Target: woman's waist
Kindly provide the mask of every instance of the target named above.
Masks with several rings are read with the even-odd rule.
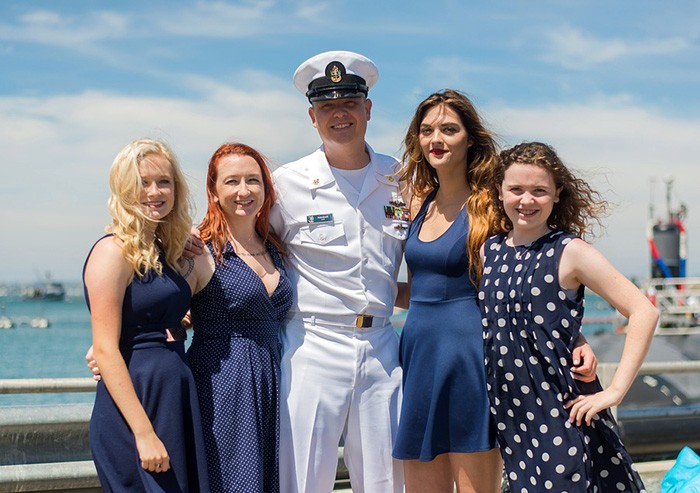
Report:
[[[124,351],[153,348],[162,348],[166,346],[167,335],[165,331],[165,326],[161,329],[150,329],[146,332],[141,328],[127,329],[123,329],[119,343],[120,349]]]
[[[280,322],[276,320],[237,320],[225,319],[217,322],[210,320],[197,322],[193,323],[193,342],[199,339],[203,340],[208,339],[222,339],[241,338],[259,340],[277,340],[279,335],[280,327]]]
[[[459,296],[452,296],[445,298],[436,295],[436,296],[412,295],[410,301],[410,305],[419,306],[422,308],[429,308],[434,307],[439,309],[443,309],[449,305],[462,306],[468,305],[471,306],[478,306],[477,293],[470,293]]]

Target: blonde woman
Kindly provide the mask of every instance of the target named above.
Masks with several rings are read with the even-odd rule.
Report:
[[[209,491],[199,411],[193,377],[185,359],[183,343],[166,344],[167,329],[177,327],[190,306],[191,289],[178,268],[177,261],[189,236],[190,226],[188,188],[175,156],[164,143],[142,138],[129,144],[116,156],[111,168],[109,207],[113,221],[107,228],[108,234],[96,242],[87,258],[83,274],[86,298],[91,314],[94,356],[103,377],[98,384],[90,426],[91,450],[104,491],[184,492]]]

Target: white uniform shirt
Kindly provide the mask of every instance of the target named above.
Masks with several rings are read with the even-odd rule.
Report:
[[[334,178],[322,147],[306,157],[278,168],[273,174],[278,198],[271,212],[271,226],[289,250],[287,273],[296,289],[295,300],[290,311],[320,316],[327,315],[337,316],[363,314],[379,317],[391,317],[397,289],[396,280],[403,252],[403,244],[407,234],[408,220],[393,218],[388,210],[400,196],[399,184],[395,174],[399,164],[393,157],[376,154],[367,146],[370,157],[369,168],[356,205],[351,205],[341,192]]]

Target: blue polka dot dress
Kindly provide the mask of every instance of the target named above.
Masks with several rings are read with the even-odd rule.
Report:
[[[193,297],[191,305],[194,335],[188,354],[197,387],[200,403],[211,491],[222,492],[266,493],[279,491],[278,449],[279,445],[279,391],[281,351],[279,337],[281,323],[292,302],[292,289],[284,270],[281,257],[273,245],[268,242],[267,249],[280,273],[279,284],[270,297],[261,279],[233,250],[228,242],[224,251],[222,264],[217,264],[213,277],[207,285]]]
[[[599,413],[589,426],[570,424],[564,404],[577,396],[602,390],[598,383],[584,384],[574,380],[570,373],[573,346],[579,334],[583,312],[584,286],[573,292],[559,287],[557,269],[562,250],[575,236],[554,230],[528,245],[512,247],[505,244],[506,234],[498,235],[486,241],[484,271],[479,295],[484,327],[485,360],[491,411],[496,423],[497,435],[512,492],[644,492],[644,486],[617,434],[615,422],[608,409]]]

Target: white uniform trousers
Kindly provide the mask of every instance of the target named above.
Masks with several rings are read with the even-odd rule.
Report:
[[[282,335],[283,347],[280,405],[280,493],[331,493],[336,475],[339,439],[344,437],[344,459],[349,471],[353,493],[399,493],[403,491],[403,472],[401,463],[392,458],[392,450],[397,428],[401,395],[401,370],[398,360],[398,337],[389,323],[382,327],[359,328],[326,324],[321,321],[297,316],[287,323]]]

